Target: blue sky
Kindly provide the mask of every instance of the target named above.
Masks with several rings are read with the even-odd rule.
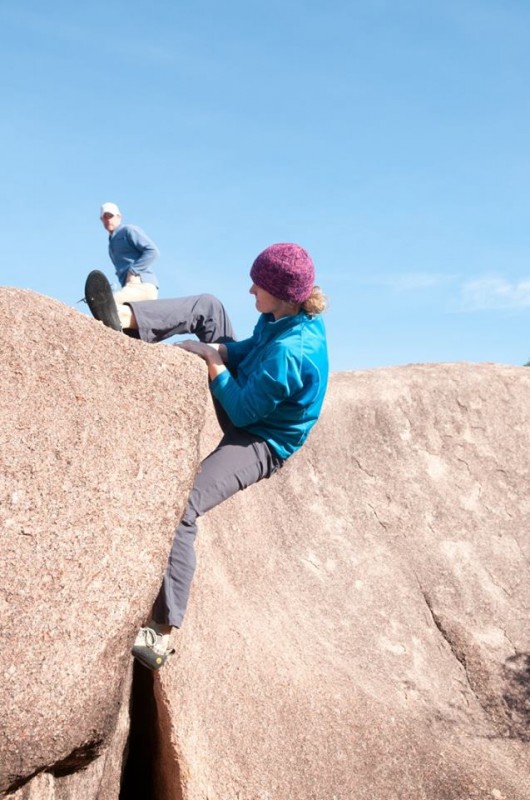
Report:
[[[3,165],[0,193],[3,228],[2,284],[31,289],[78,308],[86,273],[95,267],[113,275],[98,214],[102,201],[118,202],[126,221],[140,225],[162,250],[157,266],[162,297],[210,291],[224,300],[240,338],[250,334],[256,317],[247,276],[253,258],[272,241],[297,241],[315,258],[318,281],[331,300],[326,317],[332,370],[350,370],[415,362],[480,361],[521,364],[530,358],[530,92],[530,3],[521,1],[454,0],[281,0],[176,0],[42,4],[36,0],[0,1],[1,147]]]

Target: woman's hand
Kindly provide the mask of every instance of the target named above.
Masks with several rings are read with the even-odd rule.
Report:
[[[194,353],[202,358],[206,361],[213,361],[217,363],[224,363],[218,351],[218,346],[201,342],[194,340],[185,340],[175,345],[189,352]]]
[[[218,375],[226,369],[222,356],[226,354],[226,348],[221,344],[209,344],[193,340],[185,340],[175,345],[189,352],[197,355],[207,362],[209,376],[212,380]]]

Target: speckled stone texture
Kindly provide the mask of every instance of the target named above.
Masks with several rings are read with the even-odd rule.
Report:
[[[82,313],[29,291],[0,288],[0,521],[1,529],[0,596],[0,795],[37,775],[20,793],[38,799],[51,797],[108,800],[118,797],[121,764],[126,737],[131,645],[138,625],[145,619],[160,584],[174,530],[179,519],[198,464],[198,446],[208,395],[205,365],[198,359],[174,347],[146,345],[110,330]]]
[[[322,419],[305,446],[278,475],[232,498],[200,520],[199,565],[190,608],[173,662],[155,679],[164,741],[172,741],[179,771],[165,753],[159,757],[159,798],[175,800],[319,800],[528,800],[530,796],[530,369],[489,365],[417,365],[333,376]]]
[[[486,364],[438,364],[333,375],[323,415],[305,447],[276,476],[232,498],[199,521],[199,564],[189,613],[177,640],[177,654],[154,680],[158,730],[154,796],[159,800],[528,800],[530,796],[530,369]],[[118,800],[121,763],[127,731],[131,640],[157,590],[173,531],[198,463],[220,436],[207,395],[204,365],[195,357],[164,345],[148,346],[115,333],[74,310],[28,292],[1,289],[0,296],[2,390],[0,404],[2,558],[0,562],[0,793],[35,774],[12,795],[14,800]]]

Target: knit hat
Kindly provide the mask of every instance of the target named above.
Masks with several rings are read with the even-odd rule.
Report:
[[[278,243],[268,247],[256,258],[251,268],[250,276],[254,283],[278,299],[294,303],[303,303],[310,295],[314,286],[315,272],[312,260],[306,250],[296,244],[290,243]]]

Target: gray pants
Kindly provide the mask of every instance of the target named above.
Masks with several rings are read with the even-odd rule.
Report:
[[[234,428],[224,411],[214,398],[214,405],[224,435],[218,446],[202,463],[190,494],[185,512],[176,531],[163,582],[153,609],[153,617],[156,622],[180,628],[187,606],[196,562],[194,545],[197,529],[197,518],[227,499],[238,491],[272,475],[283,463],[263,439],[243,429]],[[233,328],[223,305],[212,295],[203,294],[189,297],[128,303],[133,310],[137,322],[139,338],[146,342],[157,342],[177,334],[192,333],[205,343],[235,340]]]
[[[196,561],[194,545],[197,529],[197,518],[241,490],[272,475],[282,466],[283,462],[263,439],[245,430],[230,427],[217,447],[202,463],[190,494],[185,512],[176,531],[163,582],[153,610],[154,621],[180,628],[187,607]]]
[[[171,299],[147,300],[126,303],[132,308],[137,322],[139,339],[149,343],[158,342],[177,334],[194,333],[200,341],[208,343],[215,342],[233,341],[235,337],[231,322],[221,302],[214,295],[202,294],[198,295]]]

